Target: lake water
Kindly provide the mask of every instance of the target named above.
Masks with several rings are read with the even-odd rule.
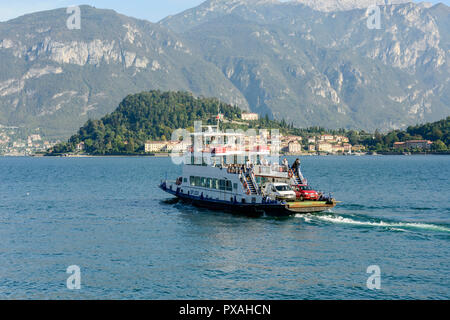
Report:
[[[332,192],[333,196],[342,202],[333,210],[319,214],[298,215],[290,218],[250,218],[199,209],[166,201],[172,198],[156,188],[161,178],[177,178],[182,169],[167,158],[0,158],[0,298],[17,299],[302,299],[450,299],[450,156],[367,156],[362,157],[302,157],[302,169],[310,184],[320,190]],[[81,269],[81,290],[68,290],[66,268],[75,264]],[[367,289],[367,266],[378,265],[381,271],[381,290]]]

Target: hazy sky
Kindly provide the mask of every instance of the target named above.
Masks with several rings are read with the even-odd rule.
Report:
[[[71,6],[71,5],[88,4],[100,8],[105,8],[112,9],[120,13],[130,16],[156,22],[169,15],[175,14],[198,5],[204,1],[204,0],[114,0],[49,0],[0,0],[0,21],[4,21],[29,13],[46,10]],[[450,5],[450,0],[428,0],[427,2],[437,3],[440,2]]]

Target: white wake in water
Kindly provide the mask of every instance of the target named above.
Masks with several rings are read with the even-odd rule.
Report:
[[[403,222],[386,222],[380,221],[376,222],[368,221],[361,221],[334,215],[314,215],[310,214],[306,215],[302,214],[297,214],[296,217],[303,218],[307,222],[314,220],[319,220],[328,222],[333,223],[354,225],[374,227],[391,228],[395,230],[402,230],[401,228],[411,229],[409,228],[418,229],[422,229],[443,232],[450,232],[450,228],[443,226],[438,225],[421,223]]]

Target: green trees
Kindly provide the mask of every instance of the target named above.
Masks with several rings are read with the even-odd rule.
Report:
[[[193,131],[194,121],[199,120],[211,124],[215,123],[218,111],[223,114],[225,118],[224,129],[278,129],[284,135],[296,135],[305,138],[315,135],[326,134],[347,136],[352,145],[360,144],[365,146],[370,150],[379,152],[392,151],[394,142],[416,139],[425,139],[435,141],[432,150],[438,152],[447,152],[450,148],[450,117],[437,122],[408,127],[406,131],[394,130],[384,134],[378,131],[372,134],[361,131],[341,129],[331,130],[320,127],[300,128],[295,128],[291,122],[271,120],[267,114],[256,121],[250,121],[245,124],[232,123],[231,120],[241,118],[241,111],[238,107],[225,104],[214,98],[195,98],[192,94],[185,92],[162,92],[157,90],[127,96],[115,111],[99,120],[88,120],[82,128],[65,143],[60,144],[54,147],[51,154],[69,153],[75,151],[78,143],[83,142],[87,153],[97,155],[136,154],[143,153],[145,141],[150,140],[170,140],[173,130],[181,128]]]
[[[415,126],[411,126],[407,128],[407,132],[411,135],[417,135],[429,140],[441,140],[448,148],[450,145],[450,116],[445,119],[435,122],[422,125]]]
[[[448,148],[444,142],[440,140],[436,140],[433,144],[432,146],[432,150],[438,151],[440,152],[449,150],[448,149]]]
[[[179,128],[187,128],[193,125],[194,120],[202,120],[211,123],[215,121],[215,117],[219,111],[229,119],[240,118],[242,112],[238,107],[227,105],[214,98],[195,98],[192,94],[185,92],[163,92],[156,90],[127,96],[113,113],[107,115],[99,120],[88,120],[82,128],[65,143],[53,147],[53,154],[73,152],[77,144],[84,141],[85,145],[85,151],[90,154],[102,155],[115,154],[131,154],[143,152],[145,141],[150,140],[170,140],[172,131]]]
[[[450,149],[450,117],[436,122],[423,124],[423,125],[412,126],[408,127],[406,131],[397,130],[391,131],[384,135],[376,131],[374,139],[361,142],[372,150],[381,151],[392,151],[394,143],[399,141],[416,140],[430,140],[434,142],[431,149],[438,152],[447,151]],[[396,150],[399,151],[408,151],[406,150]],[[412,151],[421,151],[419,150],[409,150]]]

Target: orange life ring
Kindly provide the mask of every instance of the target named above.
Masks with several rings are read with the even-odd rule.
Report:
[[[251,193],[249,189],[248,189],[246,193],[247,195],[251,195],[249,194]]]

